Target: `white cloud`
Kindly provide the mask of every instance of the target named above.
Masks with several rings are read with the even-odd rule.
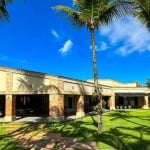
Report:
[[[146,28],[134,18],[126,18],[128,19],[118,21],[118,22],[112,24],[108,27],[104,27],[100,29],[100,34],[103,36],[108,38],[110,42],[109,41],[109,46],[111,43],[111,47],[117,46],[116,53],[125,56],[130,54],[134,52],[141,52],[150,51],[150,34]]]
[[[97,47],[97,50],[102,51],[104,51],[108,49],[107,43],[103,41],[99,44],[99,47]]]
[[[101,42],[97,45],[95,45],[96,52],[97,51],[105,51],[109,48],[106,42],[103,41]],[[90,49],[92,49],[92,46],[90,46]]]
[[[62,55],[63,55],[67,54],[70,50],[72,48],[73,44],[71,40],[67,40],[64,44],[62,48],[59,49],[59,53],[60,51]]]
[[[51,32],[54,37],[58,39],[60,38],[59,34],[55,31],[57,30],[52,29]]]

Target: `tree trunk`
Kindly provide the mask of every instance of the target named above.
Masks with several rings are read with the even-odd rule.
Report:
[[[94,33],[94,29],[91,29],[90,31],[91,35],[92,49],[92,55],[93,67],[94,79],[95,91],[94,91],[97,95],[98,91],[98,74],[97,69],[96,56],[95,40]]]
[[[103,129],[103,125],[102,116],[103,110],[102,99],[102,95],[98,86],[98,73],[97,69],[96,56],[95,40],[94,34],[94,30],[92,27],[90,30],[91,35],[92,51],[92,57],[93,65],[94,81],[94,87],[95,85],[94,93],[98,99],[98,104],[96,108],[97,108],[98,120],[98,130],[102,130]]]
[[[98,130],[102,131],[103,129],[103,122],[102,118],[103,110],[103,106],[102,95],[100,95],[101,93],[99,95],[99,102],[97,111],[98,117]]]
[[[98,113],[98,130],[102,131],[103,130],[103,126],[102,113]]]

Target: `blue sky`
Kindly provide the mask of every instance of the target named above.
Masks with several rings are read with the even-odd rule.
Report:
[[[10,16],[9,21],[1,21],[0,24],[0,65],[4,66],[41,72],[73,78],[81,80],[85,80],[93,78],[93,72],[91,50],[90,32],[86,28],[78,29],[73,26],[69,23],[58,13],[53,11],[52,7],[59,4],[71,5],[72,1],[64,0],[27,0],[24,4],[23,0],[15,0],[17,1],[7,6]],[[142,25],[134,18],[128,17],[113,23],[107,27],[102,27],[95,32],[96,37],[97,59],[98,74],[99,78],[117,80],[123,82],[132,82],[137,81],[144,85],[146,81],[150,76],[150,35],[146,28]]]

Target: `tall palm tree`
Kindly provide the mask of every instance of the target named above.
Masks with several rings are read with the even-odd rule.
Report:
[[[5,19],[7,19],[8,21],[9,16],[8,9],[7,11],[6,4],[9,3],[10,3],[14,0],[0,0],[0,20]]]
[[[134,6],[134,16],[138,18],[141,22],[142,23],[146,26],[149,31],[150,31],[150,0],[130,0],[133,2]]]
[[[103,107],[102,104],[102,94],[100,90],[100,88],[98,84],[98,75],[96,59],[96,54],[95,39],[94,34],[95,30],[104,25],[108,25],[110,23],[114,20],[124,16],[131,13],[132,8],[130,4],[131,3],[126,2],[126,0],[78,0],[73,0],[73,6],[72,8],[68,6],[60,5],[55,6],[54,9],[62,13],[66,19],[69,19],[71,23],[77,27],[88,27],[86,28],[90,31],[92,50],[93,72],[95,89],[94,92],[95,97],[98,98],[99,102],[98,107],[98,129],[101,130],[103,129],[102,118]]]

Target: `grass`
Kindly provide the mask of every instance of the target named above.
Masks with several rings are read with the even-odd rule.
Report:
[[[103,149],[107,149],[130,150],[150,150],[150,110],[130,110],[128,111],[113,111],[107,112],[103,114],[104,129],[101,133],[97,129],[97,116],[88,116],[78,119],[70,121],[64,122],[58,123],[60,122],[53,123],[37,124],[23,124],[14,131],[19,131],[23,133],[29,133],[36,137],[36,133],[41,130],[45,130],[49,132],[58,132],[62,134],[64,136],[76,137],[79,141],[85,142],[89,141],[93,142],[94,141],[96,142],[98,147]],[[17,147],[18,143],[18,141],[13,141],[11,137],[12,133],[13,132],[8,132],[7,128],[8,124],[0,124],[0,149],[7,149],[5,150],[13,149],[17,149],[24,150],[24,148]],[[58,142],[59,143],[55,143],[55,147],[59,147],[60,143]]]
[[[19,150],[26,150],[28,149],[18,146],[19,145],[19,141],[12,140],[12,138],[10,134],[8,134],[8,130],[5,128],[5,124],[6,125],[8,124],[0,123],[0,150],[14,150],[12,149]]]
[[[78,141],[95,141],[97,144],[99,148],[108,149],[130,150],[150,150],[150,110],[135,110],[131,111],[111,111],[103,114],[104,130],[100,133],[97,129],[97,116],[89,116],[73,121],[69,122],[66,122],[62,124],[55,124],[55,126],[51,126],[47,125],[51,131],[52,132],[60,132],[65,136],[70,136],[77,137]]]

